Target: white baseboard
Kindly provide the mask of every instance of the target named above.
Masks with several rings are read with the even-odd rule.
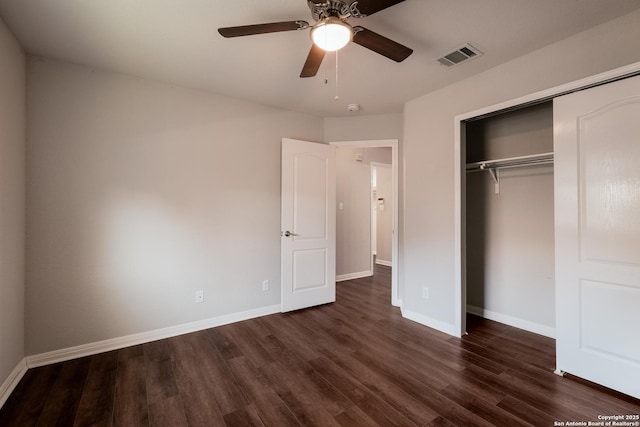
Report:
[[[9,397],[28,369],[27,366],[26,360],[27,359],[23,358],[14,369],[7,378],[0,386],[0,409],[2,407]]]
[[[422,314],[418,313],[402,308],[402,313],[403,317],[428,327],[453,336],[460,337],[456,330],[455,325],[438,320]]]
[[[482,308],[470,305],[467,305],[467,312],[484,318],[509,325],[521,329],[541,335],[551,338],[555,338],[555,328],[515,317],[499,313]]]
[[[336,276],[336,282],[338,282],[355,279],[366,277],[369,277],[373,275],[373,273],[370,269],[369,271],[365,271],[353,273],[349,273]]]
[[[376,258],[375,262],[376,264],[385,266],[392,267],[392,262],[390,261],[379,259]]]
[[[26,365],[30,368],[47,365],[105,352],[189,333],[250,319],[281,312],[281,304],[225,315],[203,320],[121,337],[77,346],[30,356],[26,356]]]

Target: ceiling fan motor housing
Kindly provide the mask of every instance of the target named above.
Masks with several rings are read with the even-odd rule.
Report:
[[[313,19],[318,22],[330,17],[336,17],[341,20],[345,20],[350,17],[355,17],[360,18],[365,16],[358,11],[357,7],[358,1],[329,0],[321,3],[317,3],[311,0],[307,0]]]

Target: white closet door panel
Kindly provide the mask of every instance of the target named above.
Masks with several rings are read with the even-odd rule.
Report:
[[[588,114],[578,117],[578,145],[580,188],[581,259],[585,261],[640,264],[640,221],[637,215],[640,210],[640,141],[639,136],[640,126],[636,123],[640,118],[640,99],[631,97],[614,102]]]
[[[555,200],[556,254],[557,368],[636,397],[640,397],[640,342],[637,338],[640,322],[640,77],[634,77],[561,97],[554,100]]]

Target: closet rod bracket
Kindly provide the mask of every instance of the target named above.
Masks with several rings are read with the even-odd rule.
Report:
[[[494,181],[494,186],[495,194],[500,194],[500,181],[499,170],[498,168],[494,168],[488,167],[485,163],[481,163],[480,165],[480,169],[489,171],[490,174]]]

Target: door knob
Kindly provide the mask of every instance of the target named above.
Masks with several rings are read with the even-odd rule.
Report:
[[[299,236],[299,234],[293,233],[287,230],[287,231],[284,232],[284,236],[287,237],[293,236],[295,237]]]

